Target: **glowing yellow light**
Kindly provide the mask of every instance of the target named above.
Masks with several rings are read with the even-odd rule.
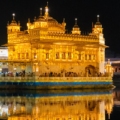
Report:
[[[14,71],[16,71],[16,68],[14,68]]]
[[[48,8],[46,8],[46,12],[48,12]]]

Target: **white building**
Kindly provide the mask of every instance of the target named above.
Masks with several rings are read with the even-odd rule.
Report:
[[[6,61],[4,60],[8,60],[8,48],[6,47],[0,47],[0,72],[7,72],[8,70],[8,66],[6,62],[3,62],[3,60]]]

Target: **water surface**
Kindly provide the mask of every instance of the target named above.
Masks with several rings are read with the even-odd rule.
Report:
[[[0,119],[17,120],[106,120],[108,119],[113,120],[114,112],[115,111],[120,113],[118,100],[120,99],[119,96],[119,89],[118,91],[106,90],[91,90],[87,89],[85,90],[67,90],[61,91],[57,90],[53,91],[54,90],[48,91],[0,91]],[[118,120],[116,119],[114,118],[114,120]],[[116,103],[118,104],[113,104]]]

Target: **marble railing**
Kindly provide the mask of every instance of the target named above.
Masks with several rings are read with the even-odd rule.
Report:
[[[48,82],[52,81],[51,82],[57,81],[61,82],[65,81],[64,82],[81,81],[79,82],[86,81],[86,82],[89,81],[87,82],[94,81],[112,81],[112,77],[41,77],[36,76],[32,77],[0,77],[0,81],[2,82],[6,82],[4,81],[8,82],[13,81],[11,82],[16,81],[21,82],[19,81],[23,82],[28,81],[34,82],[35,81],[40,82],[41,81]]]
[[[38,81],[46,81],[47,82],[51,81],[55,82],[53,81],[64,82],[62,81],[67,82],[75,82],[73,81],[80,82],[85,82],[83,81],[88,82],[92,81],[90,82],[95,81],[112,81],[112,78],[110,77],[39,77],[35,80]]]

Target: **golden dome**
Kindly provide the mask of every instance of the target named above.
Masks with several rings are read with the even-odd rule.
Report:
[[[101,25],[100,20],[99,22],[99,17],[101,16],[97,15],[97,21],[95,25]]]
[[[15,21],[15,13],[12,14],[13,18],[10,24],[8,25],[12,26],[16,26],[20,25],[16,23],[18,22]]]
[[[49,17],[49,12],[48,3],[47,1],[47,6],[45,8],[45,12],[43,16],[42,13],[42,8],[40,8],[40,14],[39,18],[34,21],[38,22],[40,21],[41,23],[43,21],[44,22],[45,21],[50,22],[54,23],[53,22],[57,23],[57,21],[53,18],[50,16]]]
[[[65,21],[63,25],[63,23],[61,24],[57,22],[58,21],[53,18],[54,17],[49,16],[49,9],[47,5],[45,8],[45,12],[43,16],[42,13],[42,8],[40,8],[40,16],[36,19],[35,17],[34,22],[34,26],[33,24],[34,28],[47,28],[48,32],[51,33],[65,33]]]
[[[79,26],[77,24],[77,18],[75,18],[75,25],[73,27],[72,34],[78,34],[78,36],[81,32]]]

